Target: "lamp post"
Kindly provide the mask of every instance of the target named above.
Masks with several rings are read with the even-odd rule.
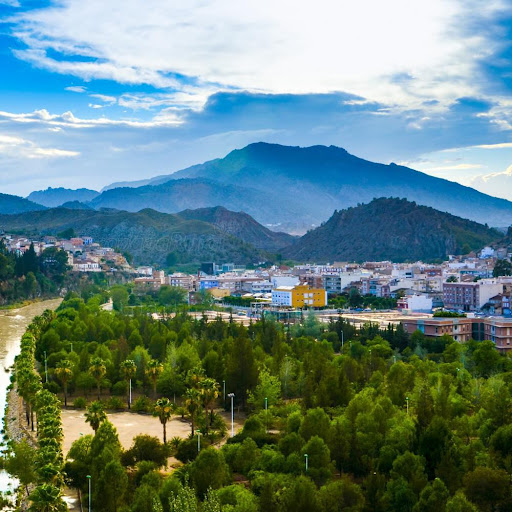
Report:
[[[88,487],[89,491],[88,494],[89,508],[89,512],[91,512],[91,497],[92,499],[91,492],[91,476],[89,475],[87,475],[88,483]]]
[[[266,396],[264,399],[265,412],[266,422],[266,430],[268,434],[268,399]]]
[[[227,396],[231,398],[231,437],[234,437],[234,398],[235,394],[233,393],[231,393]]]
[[[343,331],[339,331],[341,332],[341,337],[342,349],[343,351],[344,345],[344,333]]]
[[[131,409],[132,399],[132,380],[130,377],[129,382],[129,403]]]
[[[48,383],[48,374],[47,359],[47,355],[46,351],[44,351],[45,365],[45,383]]]
[[[308,454],[304,454],[305,460],[305,469],[307,473],[308,470]]]
[[[409,398],[407,395],[406,400],[407,415],[408,413],[409,415]]]
[[[226,399],[226,382],[227,381],[223,380],[223,399],[224,405],[225,407]]]
[[[200,441],[201,431],[198,429],[196,429],[196,431],[198,438],[198,453],[199,453],[201,448]]]
[[[72,353],[73,351],[73,342],[70,342],[71,350]]]

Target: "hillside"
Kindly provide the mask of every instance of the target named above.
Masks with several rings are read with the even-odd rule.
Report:
[[[330,216],[334,210],[354,206],[362,202],[369,202],[376,197],[405,197],[409,200],[479,222],[495,226],[512,225],[512,202],[492,197],[456,183],[438,178],[395,164],[386,165],[363,160],[336,146],[291,147],[264,143],[256,143],[230,153],[224,158],[214,160],[182,170],[170,175],[155,178],[147,185],[137,188],[112,189],[103,193],[93,201],[93,206],[117,207],[130,210],[151,207],[160,211],[175,212],[185,209],[221,206],[235,211],[243,210],[260,222],[277,230],[303,233],[314,225],[318,225]],[[129,204],[122,205],[125,195]]]
[[[294,237],[286,233],[272,231],[258,223],[249,215],[243,212],[233,212],[223,207],[216,207],[212,208],[203,208],[183,211],[176,214],[183,218],[189,220],[193,219],[211,223],[221,230],[254,245],[257,248],[269,251],[276,251],[293,243]]]
[[[45,209],[45,207],[41,205],[28,200],[18,196],[5,194],[0,193],[0,214],[15,214]]]
[[[402,199],[390,198],[379,198],[367,204],[335,212],[325,224],[309,232],[292,245],[282,251],[284,256],[299,261],[355,261],[390,260],[395,262],[439,259],[445,259],[450,254],[460,253],[463,249],[477,250],[486,245],[502,238],[503,234],[486,226]]]
[[[93,200],[99,193],[96,191],[84,188],[73,190],[60,187],[56,188],[49,187],[48,189],[33,192],[26,198],[29,200],[48,207],[57,207],[63,205],[64,203],[78,201],[84,203]]]
[[[220,230],[211,224],[198,220],[186,220],[177,215],[165,214],[148,209],[135,213],[113,210],[96,211],[55,208],[29,214],[9,215],[0,215],[0,230],[42,234],[54,234],[72,227],[77,234],[91,236],[103,246],[118,247],[133,254],[137,263],[149,264],[153,263],[164,264],[169,253],[175,253],[177,261],[181,263],[207,261],[231,261],[237,263],[251,263],[255,260],[265,258],[265,254],[249,244]]]

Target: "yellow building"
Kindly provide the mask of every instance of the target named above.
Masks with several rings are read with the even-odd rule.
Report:
[[[315,308],[319,307],[323,307],[327,305],[327,293],[325,289],[321,289],[313,288],[308,285],[298,285],[294,286],[283,286],[272,290],[272,303],[273,305],[297,308],[311,307]]]

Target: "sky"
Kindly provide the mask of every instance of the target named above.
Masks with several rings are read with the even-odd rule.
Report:
[[[432,175],[468,185],[495,196],[512,199],[512,0],[421,0],[318,0],[311,2],[293,0],[144,0],[0,0],[0,192],[22,195],[51,186],[101,188],[115,182],[138,180],[172,172],[225,154],[252,142],[263,141],[298,146],[337,145],[356,155],[373,161],[399,163]]]

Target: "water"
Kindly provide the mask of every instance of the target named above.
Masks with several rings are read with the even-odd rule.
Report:
[[[39,315],[47,309],[56,309],[60,303],[62,299],[53,299],[32,304],[18,309],[6,310],[0,310],[0,409],[3,418],[6,405],[6,400],[7,388],[10,383],[10,372],[7,370],[13,365],[15,357],[19,352],[20,348],[20,340],[26,329],[34,317]],[[0,473],[0,491],[3,492],[10,490],[16,485],[16,481],[6,472],[2,470]]]

